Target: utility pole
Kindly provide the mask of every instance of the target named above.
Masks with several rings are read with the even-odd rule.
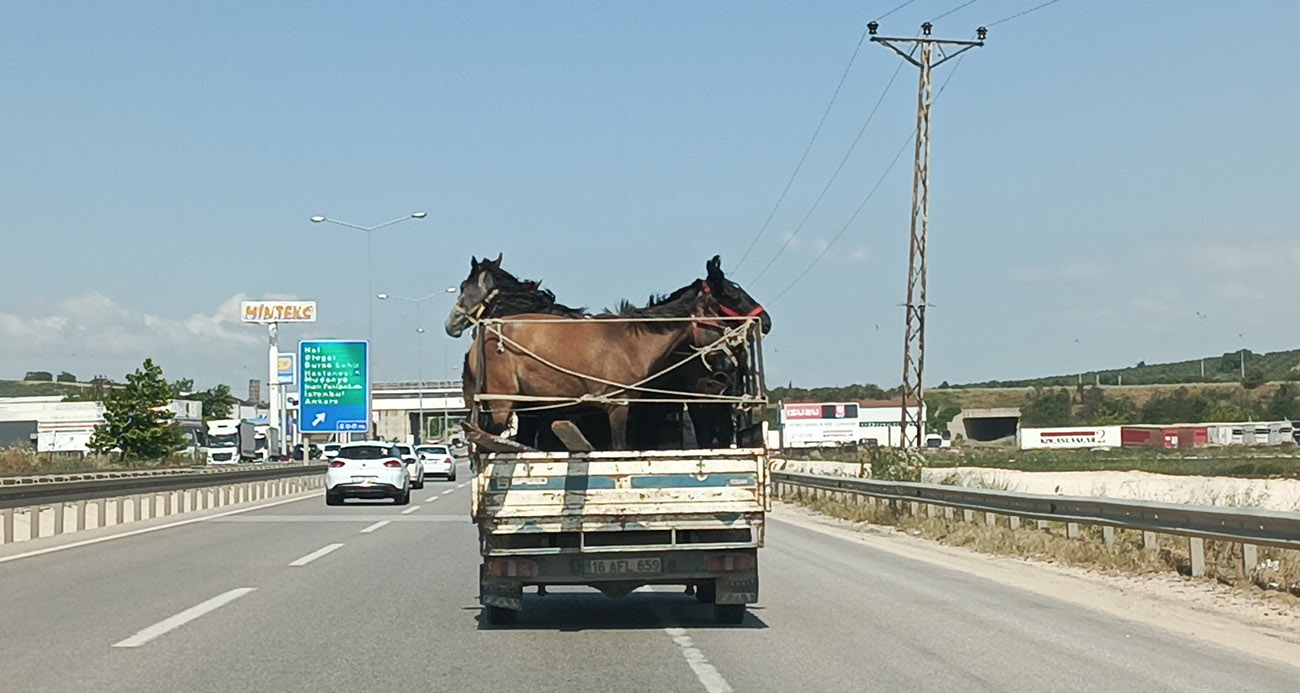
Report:
[[[913,208],[911,216],[902,382],[901,391],[901,440],[903,449],[921,449],[924,440],[923,379],[925,352],[925,320],[927,279],[930,135],[930,114],[933,98],[932,69],[970,49],[984,45],[987,29],[981,26],[977,31],[977,40],[948,40],[931,38],[932,25],[929,21],[921,25],[922,36],[918,38],[887,37],[877,36],[878,23],[874,21],[867,24],[872,41],[886,46],[919,69],[917,124],[915,140]]]

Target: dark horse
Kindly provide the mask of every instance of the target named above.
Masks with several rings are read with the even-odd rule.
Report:
[[[660,389],[734,396],[740,395],[744,378],[750,375],[748,360],[742,349],[735,349],[729,362],[715,358],[710,360],[694,359],[655,381],[652,386]],[[720,256],[715,255],[706,265],[706,276],[668,296],[652,296],[648,307],[673,300],[686,291],[706,291],[718,299],[722,315],[731,318],[756,318],[763,334],[771,330],[771,318],[766,309],[736,283],[726,278],[721,266]],[[687,405],[698,446],[702,448],[723,448],[734,442],[735,430],[732,407],[726,404],[699,403]],[[681,349],[670,355],[669,360],[675,362],[690,354],[688,349]],[[739,320],[722,322],[727,327],[738,325]]]

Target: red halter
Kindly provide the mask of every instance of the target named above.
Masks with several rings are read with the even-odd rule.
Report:
[[[753,309],[743,314],[719,302],[718,305],[719,311],[724,315],[730,317],[757,317],[765,312],[764,306],[756,305]],[[712,295],[711,288],[706,281],[701,281],[702,292],[706,294]]]

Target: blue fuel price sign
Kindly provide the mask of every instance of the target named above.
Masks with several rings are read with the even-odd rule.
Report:
[[[368,342],[363,340],[312,340],[299,343],[300,422],[302,433],[327,433],[364,432],[369,429],[371,394],[368,354]]]

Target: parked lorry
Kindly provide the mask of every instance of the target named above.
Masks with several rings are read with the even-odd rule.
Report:
[[[206,463],[210,465],[225,464],[237,464],[240,460],[239,434],[240,430],[240,419],[217,419],[207,421],[204,425],[204,439],[201,451]]]
[[[765,515],[771,505],[759,354],[760,339],[756,328],[744,346],[744,364],[730,401],[705,405],[722,408],[735,433],[729,446],[702,447],[695,442],[684,404],[632,404],[630,417],[662,415],[664,433],[650,446],[643,440],[624,450],[599,449],[587,439],[599,440],[604,414],[588,417],[587,436],[577,424],[585,419],[554,409],[517,413],[514,440],[489,436],[476,424],[488,421],[484,413],[474,413],[465,425],[473,473],[472,516],[481,536],[480,600],[489,624],[510,624],[524,607],[524,588],[536,587],[539,596],[555,585],[589,586],[611,597],[622,597],[645,585],[676,585],[713,609],[717,622],[738,624],[759,593],[758,550],[764,543]],[[532,449],[542,437],[527,439],[519,431],[545,429],[548,424],[566,450]],[[748,399],[738,405],[736,395]]]
[[[240,459],[244,462],[267,462],[271,460],[271,451],[278,448],[277,430],[270,427],[265,417],[259,417],[255,419],[245,419],[240,421],[238,435]]]

